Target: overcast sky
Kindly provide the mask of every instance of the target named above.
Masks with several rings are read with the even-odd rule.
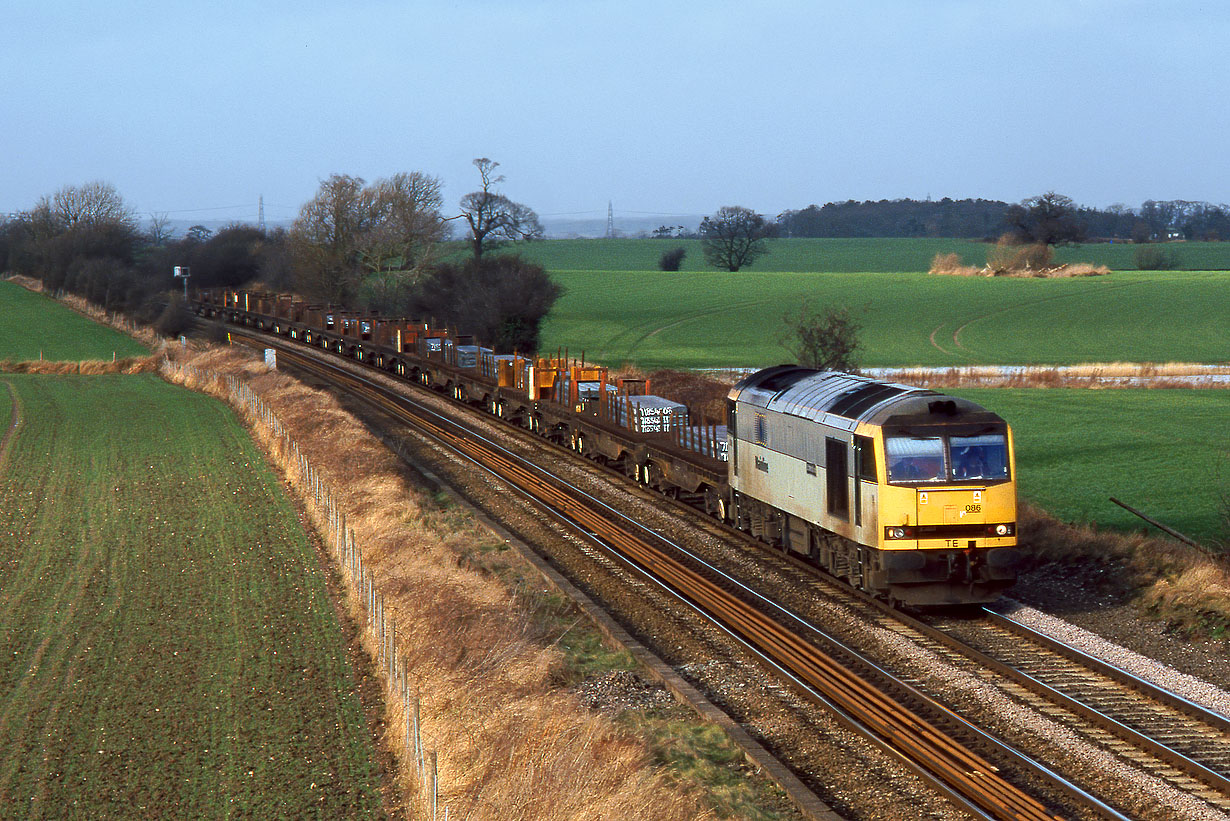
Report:
[[[321,2],[317,0],[110,1],[4,0],[0,23],[0,212],[24,210],[62,186],[99,179],[112,183],[138,213],[169,212],[174,219],[254,219],[260,194],[269,220],[290,219],[330,173],[352,174],[369,180],[414,169],[441,177],[449,209],[478,182],[472,159],[486,156],[501,162],[504,193],[547,216],[605,216],[608,200],[619,215],[707,213],[735,203],[768,213],[844,199],[983,197],[1014,201],[1052,189],[1096,207],[1154,199],[1229,201],[1227,151],[1230,128],[1230,3],[1075,0],[866,0],[857,2],[721,0],[531,0],[428,2]]]

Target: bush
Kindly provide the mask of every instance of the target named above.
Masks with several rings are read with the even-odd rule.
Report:
[[[1038,270],[1048,267],[1051,262],[1052,252],[1050,246],[1038,243],[1026,245],[1015,244],[1012,236],[1005,233],[987,253],[987,267],[996,273],[1018,272],[1025,270]]]
[[[861,345],[859,336],[862,326],[850,309],[843,305],[831,305],[812,311],[804,298],[797,313],[788,312],[782,319],[785,330],[779,342],[795,356],[797,363],[805,367],[846,372],[857,372],[857,353]]]
[[[181,335],[191,328],[194,322],[193,314],[189,310],[181,295],[175,292],[169,298],[154,324],[155,331],[162,336],[173,338]]]
[[[417,283],[410,299],[409,313],[429,317],[474,335],[481,344],[492,346],[499,353],[518,353],[531,355],[537,351],[540,323],[563,291],[562,287],[552,281],[544,268],[515,256],[486,256],[457,263],[441,263]]]
[[[1179,267],[1177,256],[1174,252],[1152,244],[1142,244],[1135,247],[1133,254],[1135,267],[1139,270],[1173,270]]]
[[[677,247],[666,251],[661,255],[658,264],[660,270],[666,272],[676,272],[680,270],[684,259],[686,255],[686,250],[682,247]]]
[[[928,273],[940,275],[969,276],[982,276],[986,275],[983,270],[970,266],[965,266],[958,253],[937,253],[933,259]]]

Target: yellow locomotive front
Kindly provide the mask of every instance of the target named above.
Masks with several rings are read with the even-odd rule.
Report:
[[[1015,579],[1018,555],[1014,450],[1011,429],[1002,419],[969,401],[931,395],[905,398],[876,421],[879,523],[877,547],[886,553],[881,564],[892,569],[890,585],[901,591],[913,588],[902,598],[965,601],[989,601]]]

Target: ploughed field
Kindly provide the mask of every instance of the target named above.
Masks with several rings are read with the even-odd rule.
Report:
[[[113,329],[94,322],[64,307],[45,295],[32,292],[14,283],[0,281],[0,360],[23,361],[43,359],[54,361],[104,360],[148,355],[149,351],[134,339]]]
[[[0,700],[0,803],[24,816],[357,817],[380,810],[374,754],[339,625],[312,548],[277,479],[229,409],[216,400],[168,385],[152,375],[67,377],[0,374],[0,422],[13,432],[0,452]]]

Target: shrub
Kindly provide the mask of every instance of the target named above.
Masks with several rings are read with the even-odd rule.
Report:
[[[1174,252],[1152,244],[1142,244],[1136,246],[1133,253],[1134,266],[1140,270],[1175,270],[1178,266],[1177,256]]]
[[[686,250],[682,247],[677,247],[666,251],[659,258],[658,266],[661,271],[668,272],[676,272],[680,270],[684,259],[686,255]]]
[[[192,327],[194,322],[193,315],[179,294],[172,294],[154,324],[155,330],[161,335],[167,337],[178,337]]]
[[[977,276],[986,275],[983,270],[970,266],[964,265],[962,260],[957,253],[937,253],[933,258],[929,273],[940,275],[967,276]]]
[[[996,274],[1029,270],[1040,270],[1050,265],[1052,255],[1051,248],[1047,245],[1038,243],[1026,245],[1016,244],[1012,236],[1005,233],[987,253],[987,267]]]
[[[846,305],[830,305],[817,310],[809,310],[806,300],[802,300],[797,314],[790,312],[783,316],[784,333],[780,340],[781,344],[795,356],[798,364],[811,368],[849,372],[857,372],[857,354],[861,344],[859,337],[862,326],[852,311]]]

